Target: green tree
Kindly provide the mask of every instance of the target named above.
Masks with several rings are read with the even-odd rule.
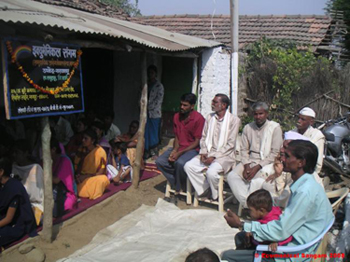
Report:
[[[135,3],[130,3],[130,0],[100,0],[100,1],[109,5],[112,5],[121,9],[126,13],[131,16],[137,16],[141,15],[140,11],[138,8],[138,0],[135,0]]]
[[[288,42],[275,41],[263,38],[256,42],[251,46],[248,58],[248,81],[251,86],[252,92],[249,94],[255,99],[267,101],[271,104],[270,116],[275,120],[282,124],[283,130],[290,130],[295,124],[295,120],[292,116],[297,108],[296,100],[302,95],[310,98],[312,93],[310,86],[306,81],[314,72],[316,68],[320,68],[320,71],[327,70],[332,63],[326,59],[321,57],[315,57],[311,49],[301,50],[295,44]],[[321,78],[320,74],[317,78]]]
[[[343,13],[343,19],[347,27],[347,32],[348,32],[345,36],[344,44],[348,52],[350,52],[350,1],[348,0],[328,0],[326,8],[327,13],[332,16],[332,13],[339,11]]]

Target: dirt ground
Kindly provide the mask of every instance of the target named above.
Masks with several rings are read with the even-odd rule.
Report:
[[[126,215],[140,207],[143,204],[153,206],[157,203],[158,198],[163,198],[164,196],[166,181],[164,176],[160,175],[151,179],[141,182],[138,189],[130,188],[126,191],[122,191],[67,221],[59,225],[55,225],[55,239],[51,244],[43,242],[39,237],[25,241],[25,243],[33,243],[36,248],[42,250],[46,256],[46,261],[54,261],[68,256],[90,242],[96,233],[114,223]],[[0,254],[0,261],[11,262],[24,262],[28,261],[25,255],[20,254],[18,250],[20,244]],[[187,206],[184,197],[178,203],[178,207],[182,209],[193,208],[192,206]],[[345,185],[350,187],[350,179],[346,179],[338,182],[336,187],[340,187]],[[238,205],[229,204],[224,206],[237,212]],[[216,206],[210,205],[200,205],[199,208],[207,208],[216,209]],[[331,188],[335,187],[331,185]]]
[[[126,215],[140,207],[143,204],[153,206],[157,203],[158,198],[163,198],[164,196],[166,181],[164,176],[160,175],[151,179],[141,182],[138,189],[130,188],[126,191],[120,192],[82,213],[63,223],[55,227],[56,235],[55,240],[50,244],[43,242],[39,236],[29,241],[34,244],[36,248],[40,248],[46,255],[46,261],[54,261],[68,256],[90,242],[97,232],[106,227],[114,223]],[[20,254],[18,250],[19,245],[5,251],[0,257],[0,261],[17,262],[24,262],[28,261],[25,255]],[[178,207],[182,209],[193,208],[186,205],[185,198],[178,202]],[[200,206],[199,208],[210,208],[209,206],[207,207]],[[211,208],[216,208],[216,206],[212,206]]]

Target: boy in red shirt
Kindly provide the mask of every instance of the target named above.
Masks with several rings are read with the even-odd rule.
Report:
[[[250,216],[252,220],[260,222],[262,224],[266,224],[273,220],[279,220],[280,216],[282,212],[280,208],[272,205],[272,198],[269,192],[263,189],[260,189],[250,194],[247,200],[247,204],[250,212]],[[250,232],[243,231],[235,235],[236,249],[256,249],[256,246],[260,244],[269,244],[269,250],[275,252],[278,246],[284,245],[288,243],[292,240],[292,236],[288,237],[287,239],[277,243],[260,243],[255,240]]]

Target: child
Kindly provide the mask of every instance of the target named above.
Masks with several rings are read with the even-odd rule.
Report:
[[[247,200],[247,205],[249,209],[252,220],[260,222],[262,224],[266,224],[273,220],[278,220],[282,212],[280,208],[272,205],[272,198],[269,192],[263,189],[260,189],[250,194]],[[236,249],[244,249],[248,248],[255,249],[257,245],[262,244],[268,244],[266,243],[260,243],[255,240],[250,232],[246,232],[242,231],[235,236]],[[278,243],[269,243],[269,250],[274,252],[277,250],[277,246],[286,244],[292,240],[292,236],[291,236],[285,240]]]
[[[219,257],[211,250],[207,248],[203,248],[194,252],[187,256],[185,262],[220,262]]]
[[[115,168],[117,169],[118,173],[113,179],[114,184],[119,184],[123,182],[127,182],[132,180],[132,168],[129,160],[125,154],[127,150],[127,146],[126,143],[122,143],[118,142],[119,143],[113,143],[113,153],[115,157]]]

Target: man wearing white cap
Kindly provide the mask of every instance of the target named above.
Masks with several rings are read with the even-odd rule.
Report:
[[[298,120],[296,126],[296,127],[293,131],[297,132],[310,139],[310,141],[316,145],[318,149],[318,158],[316,167],[315,172],[318,173],[321,171],[323,162],[323,154],[324,150],[325,138],[321,131],[312,127],[313,123],[314,125],[314,120],[316,116],[316,114],[314,110],[308,107],[305,107],[299,111]]]

